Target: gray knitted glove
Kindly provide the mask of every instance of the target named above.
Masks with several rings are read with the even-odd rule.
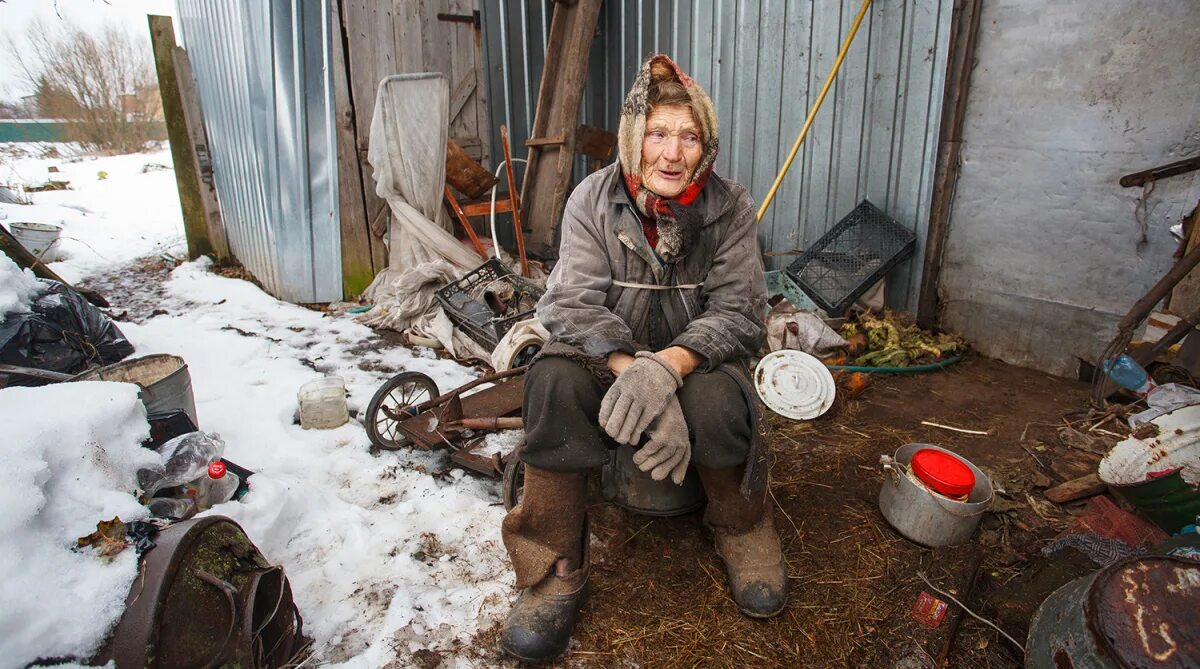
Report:
[[[673,396],[662,413],[650,425],[647,433],[648,443],[633,455],[633,460],[642,472],[649,472],[654,480],[662,480],[670,475],[672,481],[678,485],[682,484],[690,461],[691,451],[687,426],[678,399]]]
[[[617,442],[632,445],[636,445],[649,423],[660,414],[682,384],[682,378],[672,366],[653,352],[638,351],[634,360],[617,378],[603,398],[599,416],[599,425]]]

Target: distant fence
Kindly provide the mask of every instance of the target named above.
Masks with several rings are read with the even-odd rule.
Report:
[[[17,142],[67,142],[74,141],[70,136],[70,121],[59,119],[0,119],[0,143]],[[160,121],[151,123],[149,127],[149,140],[156,141],[162,141],[167,139],[165,123]]]

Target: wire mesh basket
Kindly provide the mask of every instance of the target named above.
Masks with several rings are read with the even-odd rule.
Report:
[[[533,314],[544,289],[530,281],[513,273],[497,259],[492,258],[459,279],[438,290],[435,296],[452,322],[474,340],[490,350],[494,349],[506,333],[518,322]]]
[[[811,246],[786,269],[786,274],[818,305],[832,316],[841,316],[849,306],[897,264],[913,254],[916,244],[916,234],[864,199],[853,211],[842,219],[827,233]]]

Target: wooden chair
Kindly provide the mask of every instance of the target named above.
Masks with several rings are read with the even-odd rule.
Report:
[[[490,189],[499,182],[497,177],[468,156],[457,144],[450,139],[447,150],[447,156],[445,196],[448,204],[478,253],[485,261],[489,257],[469,219],[473,217],[489,217],[491,213]],[[522,275],[528,278],[529,274],[523,234],[520,219],[520,201],[513,172],[507,128],[502,125],[500,129],[508,191],[496,194],[495,214],[511,213]],[[451,186],[469,199],[462,202],[455,196]]]

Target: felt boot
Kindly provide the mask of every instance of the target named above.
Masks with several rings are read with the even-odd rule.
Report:
[[[506,654],[523,661],[537,663],[552,661],[566,652],[584,594],[589,568],[586,516],[586,474],[552,472],[531,467],[526,464],[522,502],[507,515],[502,526],[502,536],[517,575],[516,586],[523,589],[502,626],[499,645]]]
[[[717,552],[725,562],[732,596],[739,609],[746,615],[757,618],[770,618],[781,612],[787,601],[787,577],[778,535],[774,527],[772,510],[767,503],[767,490],[756,491],[748,497],[741,494],[742,467],[715,470],[697,467],[709,501],[704,520],[713,530]]]

